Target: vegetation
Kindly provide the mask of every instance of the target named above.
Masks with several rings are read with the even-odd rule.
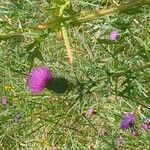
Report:
[[[150,0],[127,0],[123,2],[120,0],[39,0],[0,0],[0,81],[1,85],[0,92],[1,97],[0,112],[0,149],[5,150],[22,150],[26,149],[31,150],[45,150],[52,149],[54,145],[60,150],[110,150],[114,149],[129,150],[149,150],[150,132],[141,129],[141,125],[145,119],[150,117],[150,49]],[[52,72],[54,80],[51,86],[38,95],[31,93],[27,86],[27,79],[30,72],[35,66],[45,66],[50,68]],[[120,125],[126,112],[135,114],[135,125],[124,131],[120,129]],[[117,32],[117,39],[114,40],[110,38],[113,30]],[[119,137],[121,142],[117,143]],[[5,98],[5,102],[1,100]]]

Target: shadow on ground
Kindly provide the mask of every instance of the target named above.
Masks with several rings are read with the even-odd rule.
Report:
[[[52,91],[58,94],[62,94],[68,91],[72,90],[73,86],[73,84],[66,79],[62,77],[57,77],[59,78],[53,78],[53,80],[48,84],[47,89],[50,91]]]

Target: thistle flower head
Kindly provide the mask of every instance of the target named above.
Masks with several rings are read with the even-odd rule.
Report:
[[[135,122],[135,118],[134,114],[129,113],[125,115],[121,123],[120,129],[121,128],[123,130],[127,130],[128,128],[133,127]]]
[[[37,67],[33,69],[28,77],[27,82],[27,84],[29,88],[31,91],[32,92],[36,94],[40,94],[52,79],[52,74],[49,68],[45,67]]]
[[[96,110],[95,112],[94,108],[90,108],[87,110],[87,114],[90,118],[91,117],[95,114],[96,114]]]
[[[99,136],[105,136],[107,134],[107,130],[105,128],[101,128],[101,130],[99,132]]]
[[[117,30],[113,30],[110,34],[110,40],[115,41],[118,39],[119,35],[118,31]]]
[[[134,137],[138,137],[139,135],[138,131],[134,129],[131,129],[131,135]]]
[[[55,146],[54,146],[50,149],[53,150],[57,150],[59,149]]]
[[[117,147],[118,149],[121,145],[123,141],[123,138],[120,136],[118,136],[115,140],[116,149]]]
[[[19,114],[17,114],[14,119],[15,124],[16,123],[20,123],[19,122],[21,118]]]
[[[149,131],[150,129],[150,118],[146,118],[148,119],[145,119],[141,125],[141,129],[144,131]]]
[[[9,101],[5,98],[2,98],[1,102],[0,100],[1,105],[6,106],[7,106],[8,102]]]

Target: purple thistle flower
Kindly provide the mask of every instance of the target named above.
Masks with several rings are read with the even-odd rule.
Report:
[[[16,123],[20,123],[19,122],[21,118],[19,114],[17,114],[14,119],[15,124]]]
[[[5,98],[2,98],[1,102],[0,100],[1,105],[6,106],[7,106],[8,102],[9,101]]]
[[[121,145],[123,141],[123,138],[120,136],[118,136],[115,140],[116,149],[117,147],[118,149]]]
[[[134,126],[135,120],[135,116],[133,114],[129,113],[130,114],[126,114],[121,123],[120,129],[121,128],[123,130],[127,130],[129,128]]]
[[[131,135],[134,137],[138,137],[139,135],[139,134],[135,129],[131,129]]]
[[[90,108],[87,110],[87,114],[90,118],[91,117],[96,114],[96,110],[95,112],[94,108]]]
[[[148,119],[145,119],[143,123],[141,124],[141,128],[143,131],[147,131],[150,130],[150,118],[146,118]]]
[[[50,149],[53,150],[57,150],[59,149],[55,146],[54,146]]]
[[[36,94],[40,94],[52,79],[52,74],[49,68],[45,67],[35,67],[37,68],[33,69],[28,77],[27,83],[29,88],[31,91],[32,92]]]
[[[99,132],[99,136],[105,136],[107,134],[107,130],[104,128],[102,128]]]
[[[118,31],[117,30],[113,30],[110,34],[110,40],[115,41],[118,39],[119,35]]]

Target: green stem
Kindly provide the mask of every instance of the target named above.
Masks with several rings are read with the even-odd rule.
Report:
[[[68,56],[70,64],[74,63],[73,62],[72,50],[70,44],[67,30],[65,26],[63,25],[61,28],[63,36],[63,37],[65,44],[68,54]]]
[[[4,34],[0,35],[0,42],[2,40],[6,40],[11,38],[15,38],[19,37],[19,38],[23,37],[22,33],[11,33],[7,34]]]
[[[70,1],[68,1],[63,5],[61,6],[59,12],[59,16],[62,16],[64,11],[70,3]]]
[[[123,2],[120,6],[115,6],[113,7],[100,10],[81,12],[80,15],[77,16],[63,17],[62,16],[63,11],[66,7],[66,6],[70,4],[66,3],[61,9],[59,13],[59,16],[62,17],[61,20],[59,20],[60,22],[64,21],[63,22],[71,23],[69,24],[75,25],[79,23],[86,22],[93,20],[95,20],[101,17],[102,17],[116,13],[120,12],[124,12],[128,10],[130,10],[138,6],[142,7],[142,6],[146,5],[150,5],[150,0],[137,0],[127,3],[124,4]],[[58,23],[58,19],[56,20],[50,21],[43,23],[47,25],[46,26],[45,28],[54,28],[53,26]]]
[[[123,12],[127,10],[130,10],[136,6],[150,5],[150,0],[138,0],[140,1],[136,1],[125,4],[122,4],[122,5],[109,8],[101,10],[98,10],[86,12],[86,14],[84,15],[80,15],[75,18],[76,21],[81,22],[85,22],[97,19],[100,17],[101,17],[115,13],[119,12]],[[83,12],[80,14],[84,14]]]
[[[145,65],[133,68],[130,68],[126,70],[123,70],[111,72],[111,74],[118,76],[121,76],[129,72],[129,71],[136,72],[137,72],[144,69],[150,68],[150,63],[146,63]]]
[[[112,13],[123,12],[127,10],[130,10],[136,6],[141,6],[141,7],[145,5],[150,5],[150,0],[138,0],[140,1],[135,0],[135,1],[129,3],[123,4],[122,5],[109,8],[96,11],[90,11],[86,12],[86,14],[81,13],[81,14],[75,17],[69,16],[71,17],[62,17],[61,19],[66,22],[68,22],[74,25],[76,25],[78,22],[83,23],[81,22],[86,22],[97,19],[104,16],[114,14]],[[58,19],[54,20],[43,23],[45,25],[41,29],[48,28],[54,29],[54,27],[58,27],[61,22],[62,21],[57,18]],[[14,35],[10,34],[6,34],[8,35],[0,35],[0,40],[4,40],[8,38],[14,37]],[[65,6],[60,12],[60,16],[61,15],[63,10],[65,9],[66,5]],[[42,26],[42,23],[41,24]]]

